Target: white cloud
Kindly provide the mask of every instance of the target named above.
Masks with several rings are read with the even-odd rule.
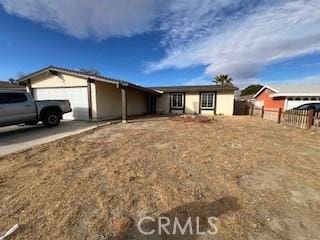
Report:
[[[193,33],[197,33],[197,26],[191,24],[193,20],[203,19],[204,22],[209,22],[213,15],[218,19],[220,15],[202,13],[194,15],[184,9],[179,14],[179,19],[171,19],[167,25],[172,26],[173,32],[166,33],[172,38],[174,45],[170,47],[165,58],[157,62],[150,63],[145,72],[150,72],[170,68],[183,68],[198,65],[206,65],[205,73],[213,75],[224,73],[228,73],[236,79],[247,79],[254,78],[264,65],[305,54],[312,53],[320,49],[320,16],[317,10],[320,10],[320,1],[316,0],[286,0],[276,2],[262,4],[253,7],[241,5],[237,0],[238,5],[234,8],[234,2],[230,9],[237,12],[236,8],[240,6],[239,12],[233,20],[229,15],[221,26],[217,20],[213,23],[208,24],[205,32],[201,35],[192,36]],[[187,43],[184,41],[186,35],[190,38]],[[247,8],[245,16],[243,13],[243,6]],[[193,30],[184,32],[189,26]],[[205,1],[209,3],[213,1]],[[221,7],[220,11],[224,11]]]
[[[268,64],[298,56],[313,53],[320,50],[320,0],[191,0],[72,0],[0,0],[0,3],[8,13],[23,17],[78,38],[90,38],[102,40],[112,37],[128,37],[154,30],[162,36],[161,46],[165,48],[166,56],[159,61],[148,63],[145,72],[152,72],[170,68],[186,68],[192,66],[205,66],[205,75],[213,76],[219,74],[228,73],[236,80],[250,81],[254,80],[261,69]]]
[[[155,19],[157,16],[156,11],[160,0],[135,0],[133,1],[127,0],[50,0],[0,0],[0,3],[9,14],[13,14],[33,21],[41,23],[46,26],[64,32],[69,35],[81,38],[105,39],[110,37],[119,36],[123,36],[128,37],[137,34],[152,30]]]

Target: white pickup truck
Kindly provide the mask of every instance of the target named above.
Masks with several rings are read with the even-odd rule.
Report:
[[[34,125],[41,121],[46,126],[50,127],[57,126],[60,122],[64,113],[67,113],[72,111],[69,100],[52,100],[36,101],[32,98],[30,94],[25,92],[20,91],[0,90],[0,127],[21,124]]]

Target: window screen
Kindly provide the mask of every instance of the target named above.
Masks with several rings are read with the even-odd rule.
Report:
[[[171,96],[171,107],[174,108],[183,108],[183,103],[184,99],[183,98],[183,94],[181,93],[173,93]]]
[[[214,93],[202,93],[201,96],[201,107],[204,108],[213,108],[214,104]]]

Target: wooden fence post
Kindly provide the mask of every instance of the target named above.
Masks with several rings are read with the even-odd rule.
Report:
[[[254,110],[254,105],[251,105],[251,111],[250,115],[253,116]]]
[[[264,116],[264,106],[262,106],[261,113],[261,117],[263,120]]]
[[[283,108],[279,108],[278,117],[278,121],[277,121],[279,125],[281,123],[282,109]]]
[[[309,110],[308,113],[308,118],[307,129],[310,129],[311,128],[313,124],[314,116],[315,111],[313,110]]]

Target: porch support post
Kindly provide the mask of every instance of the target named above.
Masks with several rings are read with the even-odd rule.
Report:
[[[214,93],[214,115],[217,115],[217,94],[218,94],[216,90]],[[202,104],[201,101],[200,104]]]
[[[148,114],[151,114],[152,113],[151,98],[152,97],[151,94],[148,94],[147,96],[148,100],[147,104]]]
[[[87,84],[87,88],[88,102],[89,108],[88,110],[89,120],[92,120],[93,118],[92,103],[92,88],[91,84],[95,84],[95,81],[89,78],[88,77]]]
[[[121,88],[121,96],[122,112],[122,122],[125,123],[127,122],[127,95],[126,90],[125,88]]]
[[[28,79],[27,82],[27,87],[26,85],[27,89],[26,87],[28,93],[30,93],[30,94],[34,99],[34,94],[31,83],[31,79]]]

